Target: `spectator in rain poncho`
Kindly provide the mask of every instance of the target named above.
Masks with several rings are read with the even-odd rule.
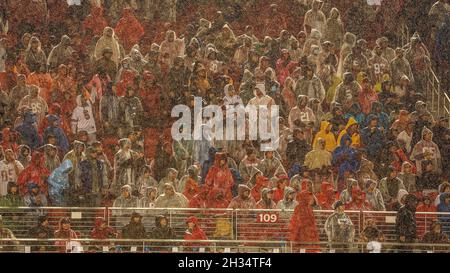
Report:
[[[183,208],[187,207],[188,203],[188,201],[186,197],[181,193],[176,192],[174,187],[172,184],[166,183],[164,186],[164,193],[159,196],[156,200],[155,203],[155,207],[158,208]]]
[[[73,167],[71,160],[65,160],[61,165],[52,172],[48,179],[49,189],[49,197],[52,205],[59,207],[65,206],[66,202],[64,195],[65,191],[69,188],[69,173]]]
[[[160,52],[159,56],[161,57],[166,55],[168,53],[166,61],[170,68],[173,64],[173,60],[174,61],[176,57],[183,56],[184,56],[184,53],[185,43],[184,39],[178,39],[175,32],[171,30],[170,30],[165,33],[167,34],[166,35],[165,40],[161,43],[160,48]]]
[[[251,190],[248,186],[244,185],[239,185],[238,188],[238,196],[233,199],[230,203],[228,207],[234,209],[254,209],[256,205],[255,199],[251,195]]]
[[[340,146],[334,150],[332,157],[332,165],[338,168],[338,191],[342,190],[345,184],[344,182],[344,178],[347,173],[356,172],[360,167],[360,163],[357,156],[358,152],[353,148],[351,147],[352,141],[349,135],[347,134],[342,137],[340,142]]]
[[[371,206],[374,211],[384,211],[386,210],[382,195],[380,191],[377,187],[378,183],[374,180],[369,179],[365,181],[366,188],[365,192],[366,196],[366,200],[370,203]]]
[[[335,212],[328,217],[325,223],[324,228],[326,233],[328,237],[328,240],[331,244],[331,248],[336,249],[337,252],[344,251],[349,248],[353,242],[355,233],[355,229],[353,224],[351,220],[344,210],[344,204],[340,201],[338,201],[333,205]]]
[[[24,144],[25,144],[33,150],[37,149],[41,144],[41,139],[39,135],[35,125],[36,121],[36,116],[31,110],[24,112],[24,119],[22,124],[14,129],[22,136]]]
[[[397,176],[398,172],[393,167],[389,167],[389,171],[388,172],[387,177],[383,178],[380,182],[379,188],[386,206],[388,207],[393,205],[397,200],[398,192],[401,190],[405,190],[404,184],[403,183]]]
[[[178,189],[179,184],[178,175],[179,174],[178,170],[177,170],[173,168],[168,168],[166,171],[166,175],[159,181],[158,186],[158,192],[160,193],[164,192],[165,184],[168,183],[172,185],[173,185],[175,190]]]
[[[118,66],[120,62],[121,57],[120,48],[119,44],[114,33],[114,30],[110,27],[106,27],[103,31],[103,35],[98,41],[95,48],[95,53],[94,55],[97,60],[102,58],[105,49],[109,48],[112,52],[112,62],[113,60],[117,67]]]
[[[44,165],[43,154],[39,152],[34,152],[30,163],[20,174],[17,179],[17,184],[18,184],[21,195],[25,195],[28,190],[28,185],[31,183],[36,183],[39,187],[42,192],[43,193],[47,194],[47,185],[46,180],[50,173]]]
[[[90,14],[84,19],[82,28],[86,31],[87,29],[92,30],[93,35],[102,35],[103,30],[108,26],[108,24],[103,15],[103,7],[99,6],[94,6],[96,7],[93,7]]]
[[[47,117],[49,124],[49,125],[44,131],[43,139],[46,140],[49,135],[54,135],[57,141],[57,145],[62,151],[65,155],[67,153],[69,149],[69,145],[67,137],[64,131],[60,126],[60,120],[58,116],[54,115],[50,115]]]
[[[311,195],[307,191],[303,191],[298,194],[297,199],[299,201],[299,205],[295,209],[289,225],[290,237],[289,239],[294,242],[301,243],[305,243],[320,242],[319,233],[316,224],[315,217],[313,212],[312,205],[314,201]],[[306,246],[307,248],[311,248],[311,246]]]
[[[115,28],[115,32],[119,38],[123,45],[124,49],[128,52],[135,44],[139,43],[140,39],[141,39],[145,32],[143,27],[136,17],[135,17],[131,8],[124,8],[123,11],[123,16],[118,22]]]
[[[49,54],[48,58],[47,63],[49,69],[53,69],[58,67],[62,64],[68,64],[70,58],[73,52],[74,51],[70,45],[72,41],[71,40],[69,36],[65,35],[61,37],[61,39],[60,43],[54,47],[53,48]]]
[[[411,154],[411,160],[415,160],[416,164],[417,172],[418,177],[423,173],[422,163],[426,160],[431,160],[433,165],[439,174],[442,170],[442,160],[439,148],[433,141],[433,132],[426,127],[424,127],[422,131],[422,139],[414,147]]]
[[[295,208],[298,204],[298,203],[295,199],[295,191],[294,189],[290,187],[286,187],[285,189],[284,187],[284,195],[283,199],[279,201],[276,207],[277,209],[290,210]]]
[[[151,187],[147,187],[142,191],[143,197],[139,200],[139,204],[138,207],[143,208],[154,208],[155,206],[155,202],[158,196],[158,192],[157,187],[149,186]]]
[[[340,201],[345,205],[346,205],[352,201],[352,193],[354,188],[358,187],[358,181],[354,179],[350,178],[349,177],[346,181],[346,187],[344,190],[340,191]]]
[[[264,159],[260,161],[257,167],[263,174],[263,175],[269,179],[276,177],[280,175],[285,175],[287,174],[283,166],[281,160],[274,156],[274,151],[268,151],[264,152]]]

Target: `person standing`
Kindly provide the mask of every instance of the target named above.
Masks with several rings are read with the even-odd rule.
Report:
[[[333,207],[335,212],[328,217],[325,223],[325,230],[330,244],[332,249],[339,251],[346,252],[350,249],[353,242],[355,233],[355,229],[353,224],[349,216],[344,211],[345,206],[343,202],[337,201]]]
[[[398,238],[398,242],[402,244],[406,244],[413,243],[417,241],[417,234],[416,213],[416,209],[418,202],[416,197],[412,194],[408,194],[405,198],[405,203],[399,210],[397,214],[396,223],[396,231]],[[402,246],[397,249],[401,252],[410,250],[410,246]]]

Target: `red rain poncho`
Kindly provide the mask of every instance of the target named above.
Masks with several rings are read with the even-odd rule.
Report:
[[[144,29],[141,24],[137,19],[132,12],[131,8],[125,8],[123,12],[123,16],[118,22],[115,29],[115,32],[120,41],[127,52],[136,44],[138,43],[144,34]]]
[[[25,195],[28,191],[28,183],[33,182],[38,185],[40,190],[43,194],[47,195],[48,186],[47,182],[47,178],[50,174],[49,170],[44,166],[44,157],[42,153],[38,152],[33,152],[30,164],[21,172],[17,180],[17,183],[19,187],[19,191],[21,195]]]
[[[231,190],[234,184],[234,180],[231,172],[228,167],[226,163],[224,167],[220,167],[220,162],[222,159],[226,161],[228,157],[223,153],[217,153],[215,156],[215,163],[208,172],[207,177],[206,175],[205,185],[210,191],[214,189],[219,189],[223,191],[225,199],[229,201],[232,199],[232,192]]]
[[[315,218],[311,204],[313,200],[311,195],[308,191],[303,191],[298,194],[297,200],[299,201],[299,205],[295,209],[289,225],[290,236],[289,240],[296,242],[304,243],[313,242],[319,242],[319,235],[316,224]],[[305,248],[310,248],[310,246],[305,246]]]
[[[101,7],[94,7],[91,12],[85,19],[83,23],[83,29],[85,30],[90,29],[92,30],[94,35],[102,36],[103,32],[104,29],[108,26],[108,22],[105,19],[103,15],[103,8]]]

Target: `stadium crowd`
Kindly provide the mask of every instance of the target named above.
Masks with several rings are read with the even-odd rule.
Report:
[[[289,240],[300,242],[318,242],[319,238],[313,210],[334,210],[324,225],[330,242],[339,246],[355,240],[353,224],[345,211],[398,211],[396,227],[399,242],[449,243],[450,215],[441,215],[423,237],[417,235],[415,212],[450,212],[450,134],[448,117],[435,117],[428,111],[426,93],[431,68],[448,66],[448,34],[450,6],[447,0],[439,0],[418,18],[425,23],[433,22],[433,32],[417,27],[407,44],[402,45],[394,22],[408,1],[382,1],[372,6],[365,1],[326,1],[316,0],[282,1],[218,1],[213,5],[172,0],[146,1],[1,1],[0,78],[0,207],[218,208],[295,210],[289,225]],[[194,97],[201,97],[206,105],[231,105],[280,106],[278,150],[261,152],[263,139],[255,141],[172,140],[172,107],[181,104],[193,107]],[[173,239],[175,235],[164,215],[156,217],[154,229],[145,231],[140,213],[134,212],[119,231],[107,226],[105,219],[97,218],[90,236],[95,239],[116,238],[140,239],[144,238]],[[56,232],[49,225],[47,216],[41,215],[26,238],[78,238],[68,218],[62,218]],[[202,240],[207,238],[197,218],[189,217],[184,240]],[[368,242],[382,240],[383,235],[370,220],[360,237]],[[4,216],[0,221],[0,238],[15,238]]]

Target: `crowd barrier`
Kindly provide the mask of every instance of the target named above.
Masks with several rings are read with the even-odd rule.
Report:
[[[72,229],[79,233],[81,239],[90,238],[89,232],[94,228],[95,217],[104,217],[109,225],[118,231],[130,221],[130,217],[133,212],[138,212],[143,216],[142,221],[148,233],[155,225],[155,216],[160,215],[166,216],[170,225],[174,230],[177,238],[182,238],[186,229],[186,220],[191,216],[198,217],[200,225],[210,240],[261,241],[286,241],[289,237],[288,227],[293,210],[252,210],[175,208],[171,209],[147,208],[82,208],[68,207],[62,208],[47,207],[43,208],[0,208],[0,214],[3,218],[4,226],[12,230],[17,238],[29,238],[28,231],[37,224],[38,215],[47,215],[52,228],[57,229],[61,217],[70,217]],[[373,219],[376,225],[383,233],[387,242],[395,242],[397,238],[395,228],[396,212],[354,211],[346,211],[352,221],[355,229],[355,238],[359,238],[360,233],[364,230],[364,225],[368,219]],[[417,232],[420,239],[429,230],[433,220],[441,220],[445,232],[450,233],[450,213],[436,213],[416,212]],[[316,223],[321,241],[327,241],[324,225],[326,220],[334,211],[317,210],[314,211]]]
[[[274,241],[218,240],[196,241],[172,240],[135,240],[113,239],[103,240],[81,239],[66,240],[56,239],[19,239],[13,240],[0,239],[0,253],[365,253],[372,252],[374,248],[369,248],[367,242],[356,242],[341,244],[333,244],[326,242],[300,243],[295,243],[287,241]],[[425,244],[417,243],[403,244],[388,242],[380,242],[379,249],[379,253],[448,253],[450,250],[450,244]]]

